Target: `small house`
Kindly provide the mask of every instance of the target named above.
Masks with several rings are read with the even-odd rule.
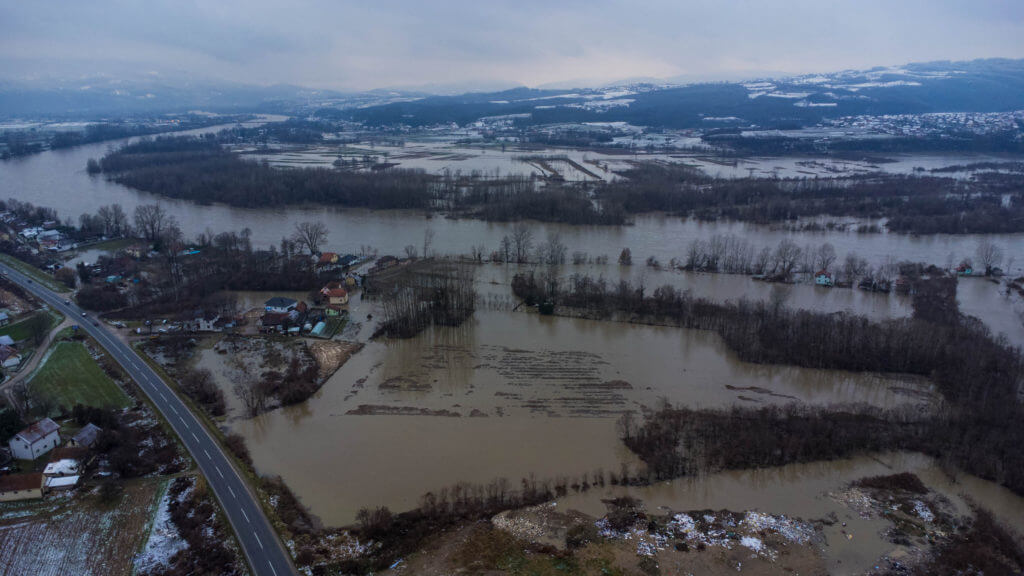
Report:
[[[833,275],[825,270],[821,270],[815,274],[815,285],[830,287],[834,285],[834,280]]]
[[[957,275],[962,276],[969,276],[973,275],[973,268],[971,264],[965,263],[961,263],[956,269]]]
[[[13,474],[0,476],[0,502],[7,502],[42,498],[44,491],[44,476],[40,473],[30,473],[28,474]]]
[[[68,447],[78,447],[91,448],[97,440],[102,429],[92,423],[88,423],[67,442]]]
[[[218,313],[209,311],[197,311],[190,326],[191,331],[206,332],[222,332],[223,324]]]
[[[347,304],[349,299],[347,290],[338,282],[331,282],[321,289],[320,293],[323,298],[323,302],[327,305],[337,307]]]
[[[0,345],[0,364],[5,368],[15,368],[21,364],[21,357],[13,347],[5,345]]]
[[[351,254],[347,254],[339,258],[338,262],[338,266],[344,269],[346,269],[359,262],[360,258],[357,256]]]
[[[15,342],[11,336],[7,335],[2,335],[0,338],[0,346],[9,346],[14,347]]]
[[[25,460],[34,460],[45,454],[60,444],[59,427],[51,418],[44,418],[24,429],[9,440],[8,444],[12,454],[15,458]]]
[[[322,270],[335,268],[337,265],[339,260],[339,256],[337,253],[329,252],[323,252],[320,256],[316,266],[317,268]]]
[[[9,315],[5,312],[0,312],[0,326],[5,326],[9,324],[10,320]]]
[[[267,300],[265,303],[265,311],[269,313],[286,313],[294,309],[297,305],[297,301],[293,299],[285,297],[276,296]]]
[[[285,325],[289,322],[289,312],[268,312],[261,318],[260,332],[273,332],[283,330]]]

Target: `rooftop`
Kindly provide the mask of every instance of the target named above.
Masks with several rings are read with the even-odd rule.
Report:
[[[51,477],[46,479],[46,484],[47,488],[62,488],[76,486],[81,476],[75,475],[71,476],[57,477]]]
[[[28,474],[15,474],[0,476],[0,492],[8,492],[41,488],[43,483],[43,475],[40,473],[30,473]]]
[[[76,475],[79,470],[79,462],[74,459],[61,459],[47,464],[43,473],[46,476],[65,476]]]
[[[296,304],[296,300],[289,298],[278,296],[271,298],[265,302],[265,306],[270,307],[281,308],[285,308]]]
[[[101,431],[99,427],[91,423],[88,423],[77,433],[72,437],[76,444],[90,445],[95,441]]]
[[[59,430],[59,426],[50,418],[45,418],[34,423],[17,434],[21,438],[28,443],[33,444],[43,439],[50,434]]]

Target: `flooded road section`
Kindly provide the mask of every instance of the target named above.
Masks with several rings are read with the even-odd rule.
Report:
[[[514,484],[531,474],[540,479],[589,474],[598,469],[618,470],[623,462],[635,471],[640,465],[618,440],[616,422],[622,412],[656,405],[661,400],[698,407],[720,407],[800,401],[817,404],[864,402],[882,406],[922,402],[931,397],[928,384],[917,379],[750,364],[738,361],[711,332],[541,316],[522,312],[480,310],[461,327],[432,328],[412,339],[370,343],[343,366],[310,401],[247,420],[233,410],[226,425],[245,437],[259,472],[282,476],[306,505],[329,525],[350,524],[361,506],[387,506],[396,512],[417,506],[420,495],[462,482],[485,483],[504,477]],[[224,356],[208,350],[201,352],[199,362],[217,373]],[[365,319],[374,305],[354,299],[352,319]],[[365,335],[371,322],[365,322],[352,330]]]
[[[86,173],[85,163],[122,144],[118,141],[53,151],[0,162],[0,195],[56,209],[60,217],[77,221],[78,216],[109,203],[120,203],[130,214],[139,204],[158,203],[177,219],[185,236],[193,237],[202,232],[251,229],[253,243],[260,248],[278,244],[282,237],[291,235],[297,221],[322,220],[331,232],[323,249],[342,252],[358,252],[362,245],[370,244],[382,254],[401,254],[406,245],[420,245],[426,228],[435,230],[433,249],[442,254],[467,254],[475,245],[483,245],[488,253],[498,248],[503,236],[512,234],[513,224],[429,217],[424,214],[394,211],[380,212],[314,207],[251,209],[214,205],[206,206],[164,198],[133,190]],[[656,215],[637,216],[631,226],[576,226],[548,223],[533,223],[535,240],[540,241],[557,233],[570,251],[585,250],[593,256],[606,255],[614,260],[624,246],[631,249],[636,262],[654,256],[666,264],[672,257],[681,258],[691,242],[720,234],[732,234],[745,238],[756,247],[775,246],[784,238],[791,238],[801,246],[831,242],[842,260],[846,253],[855,252],[877,266],[889,255],[904,260],[943,264],[952,254],[954,262],[973,255],[980,236],[929,235],[920,237],[892,234],[860,234],[845,231],[795,232],[736,222],[710,223]],[[1024,233],[992,236],[1007,254],[1024,252]]]
[[[825,555],[831,574],[858,574],[871,570],[878,558],[890,553],[895,546],[880,535],[891,523],[879,517],[865,518],[844,503],[840,494],[850,482],[864,477],[909,472],[916,474],[932,490],[948,498],[959,514],[968,515],[970,511],[965,495],[1019,533],[1024,533],[1024,499],[993,483],[964,474],[953,480],[929,458],[919,454],[893,453],[826,462],[817,462],[754,470],[728,471],[695,478],[683,478],[644,487],[608,487],[575,494],[559,499],[557,505],[562,510],[574,509],[598,517],[605,513],[606,507],[601,500],[621,496],[631,496],[643,501],[647,510],[654,514],[698,510],[756,510],[769,514],[782,514],[807,521],[816,520],[835,514],[839,522],[823,526],[826,539]]]

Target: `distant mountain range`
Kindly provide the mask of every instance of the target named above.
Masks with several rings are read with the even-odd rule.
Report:
[[[81,118],[194,110],[221,112],[272,112],[310,114],[361,121],[373,125],[399,124],[421,126],[453,123],[463,125],[494,116],[515,116],[519,121],[531,124],[578,122],[626,122],[636,125],[675,128],[703,128],[741,124],[773,128],[801,127],[840,116],[956,112],[999,112],[1024,109],[1024,60],[989,59],[964,62],[937,62],[773,79],[680,85],[649,83],[633,83],[593,89],[543,89],[517,88],[494,92],[439,96],[415,91],[381,90],[357,93],[345,93],[283,85],[263,87],[248,85],[152,77],[127,80],[96,78],[54,83],[0,82],[0,117],[53,116]]]
[[[116,79],[105,76],[55,82],[43,81],[26,82],[0,81],[0,117],[44,116],[89,119],[105,116],[117,116],[198,110],[218,112],[288,112],[302,108],[326,106],[342,109],[357,106],[375,105],[427,96],[421,92],[370,91],[359,93],[344,93],[327,90],[317,90],[288,85],[259,86],[194,80],[185,77]]]
[[[677,128],[705,128],[733,123],[774,128],[800,127],[841,116],[927,113],[932,112],[1000,112],[1024,109],[1024,60],[989,59],[966,62],[934,62],[892,67],[741,82],[702,83],[679,86],[643,83],[584,90],[536,90],[521,88],[499,92],[429,97],[350,110],[350,118],[372,124],[434,125],[444,123],[464,124],[488,117],[516,115],[524,122],[539,124],[574,122],[627,122],[635,125]]]

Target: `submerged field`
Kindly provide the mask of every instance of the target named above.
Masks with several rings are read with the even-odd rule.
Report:
[[[249,419],[233,415],[227,424],[245,437],[260,473],[281,476],[309,508],[329,525],[348,525],[362,506],[387,506],[396,512],[416,507],[422,494],[462,482],[485,484],[495,479],[572,477],[602,471],[639,470],[640,463],[619,441],[615,423],[624,412],[641,412],[664,401],[698,407],[771,404],[799,401],[817,405],[858,402],[881,406],[904,404],[924,408],[934,399],[923,379],[749,364],[739,361],[713,333],[671,328],[553,317],[499,309],[483,309],[458,328],[432,328],[410,340],[373,341],[347,361],[309,401]],[[373,329],[367,314],[377,317],[376,304],[355,298],[351,303],[353,324],[344,337],[365,338]],[[209,349],[199,354],[199,365],[210,368],[230,399],[232,386],[225,357]]]

